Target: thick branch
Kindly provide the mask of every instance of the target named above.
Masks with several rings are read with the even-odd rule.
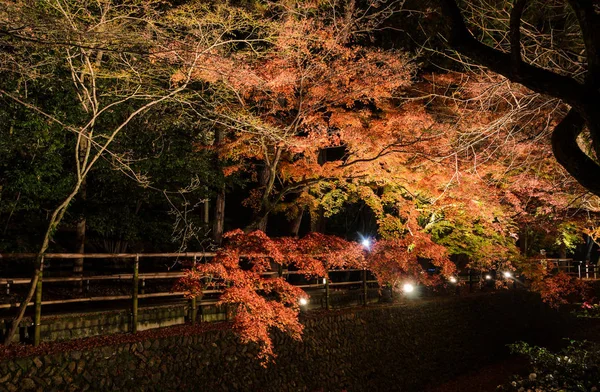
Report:
[[[576,14],[586,49],[586,53],[588,69],[588,74],[585,83],[596,88],[600,87],[600,15],[597,14],[592,0],[568,0],[569,4]]]
[[[527,0],[516,0],[510,15],[510,31],[509,33],[510,37],[511,51],[512,65],[516,72],[519,72],[519,69],[522,63],[521,50],[521,32],[520,34],[521,19],[525,5]]]
[[[583,114],[587,121],[591,120],[586,116],[594,110],[593,102],[600,102],[598,91],[593,91],[570,77],[557,74],[553,72],[524,63],[516,71],[512,66],[512,55],[490,47],[476,40],[468,29],[460,10],[455,0],[441,0],[443,14],[449,18],[450,28],[449,43],[456,50],[493,71],[506,77],[511,81],[519,83],[536,92],[560,98]]]
[[[567,115],[556,127],[553,132],[551,140],[554,155],[558,162],[584,187],[596,195],[600,196],[600,166],[581,150],[576,140],[583,130],[585,123],[581,115],[572,108]]]

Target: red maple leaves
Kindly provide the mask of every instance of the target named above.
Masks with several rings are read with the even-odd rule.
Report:
[[[253,342],[260,347],[260,359],[264,365],[275,357],[270,332],[276,329],[296,339],[300,339],[303,327],[299,321],[300,299],[307,296],[303,290],[289,283],[277,274],[280,268],[293,268],[310,277],[328,277],[328,269],[356,268],[372,270],[380,284],[393,286],[406,279],[426,285],[434,285],[442,282],[441,276],[427,274],[423,266],[425,259],[440,268],[441,274],[447,276],[453,274],[455,270],[443,247],[435,244],[424,234],[404,239],[378,241],[368,253],[359,243],[350,242],[338,237],[315,233],[310,234],[301,239],[287,238],[271,239],[259,230],[246,234],[239,229],[226,234],[227,244],[210,262],[194,265],[178,283],[179,289],[184,289],[189,297],[201,297],[204,289],[223,289],[219,302],[234,307],[234,327],[243,343]]]

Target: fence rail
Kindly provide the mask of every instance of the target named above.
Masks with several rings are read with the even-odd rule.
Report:
[[[45,277],[40,273],[33,302],[26,304],[34,307],[33,325],[34,329],[34,345],[40,344],[41,312],[43,306],[110,301],[130,301],[131,332],[136,332],[138,325],[138,307],[140,299],[156,298],[185,297],[185,292],[160,291],[151,293],[144,293],[146,280],[164,279],[173,280],[183,277],[185,272],[177,271],[140,273],[140,263],[143,264],[145,259],[168,258],[189,259],[193,262],[214,257],[217,254],[210,252],[186,252],[182,253],[149,253],[145,254],[123,253],[104,254],[100,253],[80,254],[58,253],[49,253],[42,256],[42,272],[46,259],[115,259],[128,260],[131,264],[132,272],[126,273],[99,275],[59,276]],[[120,281],[131,282],[131,294],[123,295],[92,296],[77,298],[42,300],[42,283],[85,282],[88,290],[90,281]],[[291,283],[302,289],[324,289],[322,306],[330,310],[330,289],[336,287],[343,288],[354,286],[360,290],[359,301],[366,305],[368,301],[368,287],[377,286],[377,281],[369,278],[369,272],[365,269],[334,269],[328,271],[330,276],[315,283]],[[596,265],[568,259],[538,259],[531,262],[541,262],[557,271],[563,271],[570,275],[583,279],[598,279],[598,269]],[[202,298],[190,298],[189,303],[189,313],[187,317],[192,323],[196,323],[199,307],[218,304],[219,298],[205,298],[205,295],[220,295],[223,291],[218,288],[202,291]],[[23,277],[0,278],[0,286],[5,286],[8,295],[12,286],[30,284],[32,279]],[[264,276],[292,277],[296,275],[306,275],[306,271],[291,271],[279,269],[278,271],[262,272]],[[0,254],[0,261],[37,258],[38,254],[28,253]],[[481,272],[478,280],[470,270],[468,275],[457,277],[459,282],[467,284],[471,292],[475,283],[484,281]],[[348,280],[349,276],[340,281],[329,281],[332,273],[360,273],[359,280]],[[16,308],[16,304],[0,303],[0,309]]]
[[[558,271],[564,272],[569,275],[584,280],[596,280],[600,279],[600,269],[598,265],[593,263],[571,259],[542,259],[538,262],[544,263],[549,267]]]
[[[127,300],[131,301],[131,332],[137,332],[139,299],[173,297],[184,297],[184,292],[168,292],[144,293],[145,280],[168,279],[175,280],[185,275],[182,271],[139,273],[140,264],[144,259],[155,258],[169,258],[192,259],[193,263],[200,259],[213,258],[217,253],[209,252],[185,252],[183,253],[148,253],[144,254],[130,253],[90,253],[86,254],[74,253],[47,253],[42,256],[42,272],[47,259],[127,259],[131,261],[132,273],[125,273],[104,275],[44,277],[40,272],[34,299],[26,305],[35,308],[33,320],[34,330],[34,345],[38,345],[40,341],[41,319],[41,311],[43,306],[108,301],[120,301]],[[125,295],[92,296],[80,298],[42,300],[42,283],[79,282],[86,282],[88,290],[90,281],[112,281],[131,281],[131,294]],[[307,289],[325,289],[325,308],[330,309],[330,287],[361,286],[363,304],[367,305],[367,294],[369,285],[377,284],[376,280],[368,280],[368,271],[360,269],[328,270],[328,273],[337,273],[361,272],[361,280],[349,281],[331,282],[329,278],[324,279],[319,283],[295,284],[298,288]],[[190,301],[190,313],[188,317],[192,323],[196,322],[199,307],[216,304],[219,299],[193,298]],[[13,285],[23,285],[31,283],[32,278],[17,277],[13,278],[0,278],[0,285],[6,286],[6,291],[8,295]],[[33,253],[14,253],[12,254],[0,254],[0,261],[20,259],[33,259],[39,256]],[[260,273],[264,276],[274,275],[279,276],[305,275],[306,271],[294,271],[280,270]],[[220,294],[224,290],[202,290],[203,297],[207,294]],[[0,309],[7,309],[16,308],[15,304],[5,303],[0,305]],[[142,291],[140,294],[140,279],[142,283]]]

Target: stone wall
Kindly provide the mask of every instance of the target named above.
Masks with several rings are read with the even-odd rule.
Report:
[[[263,369],[255,359],[256,347],[239,344],[230,330],[226,329],[144,340],[138,342],[114,344],[81,351],[64,352],[0,362],[0,391],[35,390],[60,390],[83,391],[87,390],[224,391],[417,391],[433,380],[443,381],[506,353],[506,344],[521,339],[547,338],[547,331],[558,331],[556,313],[541,304],[536,296],[525,292],[512,291],[455,298],[411,301],[397,305],[383,305],[339,311],[306,313],[303,317],[305,332],[303,342],[297,342],[279,334],[274,339],[278,356],[276,364]]]
[[[42,342],[52,342],[119,333],[131,332],[131,311],[127,309],[117,310],[51,315],[43,315],[41,321],[41,331],[40,336]],[[138,315],[138,331],[184,324],[188,318],[189,304],[181,304],[140,307]],[[219,306],[210,305],[201,307],[198,316],[198,321],[206,322],[223,321],[227,318],[226,312]],[[20,324],[19,333],[14,336],[13,342],[31,342],[33,335],[33,321],[31,317],[25,317]],[[12,319],[0,320],[0,338],[4,337]]]

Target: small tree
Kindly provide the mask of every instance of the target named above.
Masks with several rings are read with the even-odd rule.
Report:
[[[308,277],[328,277],[328,268],[362,265],[363,253],[358,244],[347,242],[339,238],[321,235],[313,235],[300,240],[289,238],[270,239],[263,232],[257,231],[246,234],[239,229],[225,234],[226,244],[209,263],[194,265],[177,284],[179,288],[185,290],[188,296],[194,298],[201,297],[204,289],[224,289],[218,303],[234,307],[234,327],[243,343],[258,343],[261,362],[264,366],[275,357],[272,340],[270,334],[273,330],[278,330],[300,341],[303,328],[298,319],[301,298],[307,297],[303,290],[290,284],[282,277],[273,277],[273,263],[283,268],[295,267]]]
[[[86,180],[90,172],[101,158],[110,160],[112,164],[142,184],[147,184],[147,180],[131,169],[125,157],[110,152],[110,147],[122,130],[153,107],[174,99],[185,91],[202,55],[213,48],[232,42],[226,37],[232,26],[214,24],[208,29],[204,29],[204,39],[191,46],[180,47],[175,43],[181,39],[180,32],[174,32],[160,22],[166,17],[160,12],[159,3],[152,0],[125,4],[108,0],[98,1],[47,0],[42,2],[12,2],[0,11],[0,19],[3,25],[2,44],[12,49],[13,56],[2,56],[2,68],[13,70],[12,80],[19,81],[11,92],[0,88],[0,94],[24,106],[33,114],[53,123],[73,137],[73,153],[74,179],[68,193],[50,214],[47,228],[42,238],[35,264],[35,272],[28,292],[4,342],[10,342],[34,293],[43,265],[42,261],[51,239],[71,203],[85,187]],[[77,116],[69,116],[43,104],[43,97],[30,97],[25,86],[36,77],[55,77],[57,73],[45,74],[41,72],[49,64],[55,65],[67,73],[75,101],[73,105],[79,112]],[[177,60],[184,72],[173,75],[171,65]],[[178,50],[186,52],[185,61],[178,55]]]

